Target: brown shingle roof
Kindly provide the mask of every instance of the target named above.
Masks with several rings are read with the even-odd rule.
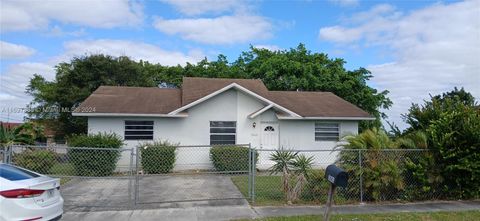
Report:
[[[371,117],[368,113],[348,102],[330,92],[306,92],[284,91],[269,91],[265,86],[261,80],[245,79],[227,79],[197,78],[185,77],[183,80],[182,89],[150,88],[142,87],[129,87],[101,86],[84,101],[76,111],[86,110],[90,107],[95,107],[95,113],[160,114],[166,114],[210,94],[231,84],[235,83],[289,110],[294,112],[303,117]]]
[[[268,90],[261,80],[253,79],[233,79],[211,78],[204,78],[188,77],[184,77],[182,85],[182,104],[186,105],[205,96],[225,87],[233,83],[236,83],[245,88],[259,95],[264,96],[268,93]]]
[[[74,112],[87,112],[91,108],[95,108],[95,113],[126,113],[149,114],[166,114],[180,107],[181,105],[181,91],[180,89],[145,87],[129,87],[107,86],[101,86],[88,97]]]
[[[371,117],[368,113],[330,92],[308,92],[286,91],[271,91],[269,94],[269,99],[277,104],[286,108],[304,117]]]

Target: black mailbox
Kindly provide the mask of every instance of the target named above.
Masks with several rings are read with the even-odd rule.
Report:
[[[348,174],[344,171],[336,166],[337,165],[332,164],[327,167],[325,173],[325,177],[329,182],[335,186],[346,187],[348,183]]]

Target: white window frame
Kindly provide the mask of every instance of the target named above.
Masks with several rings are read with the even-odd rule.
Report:
[[[151,120],[125,120],[124,123],[124,140],[153,140],[154,138],[154,126],[155,122]],[[151,132],[151,136],[150,134],[128,134],[127,136],[127,132],[131,132],[133,131]],[[127,127],[151,127],[151,129],[149,128],[131,128],[127,129]],[[127,126],[127,122],[138,122],[135,124],[128,124]],[[139,122],[151,122],[151,124],[143,124]],[[135,138],[128,138],[130,137],[137,137]],[[138,137],[142,137],[145,139],[140,138]]]
[[[236,121],[210,121],[209,124],[209,135],[210,145],[234,145],[237,143],[237,123]],[[232,135],[236,138],[234,138],[234,143],[232,144],[231,143],[225,144],[212,144],[212,140],[211,136],[214,135]],[[234,128],[235,130],[235,132],[231,133],[227,133],[211,132],[212,127],[213,128],[219,128],[230,129]],[[236,125],[234,127],[218,126],[212,126],[212,123],[215,122],[232,122]],[[224,141],[228,141],[226,140],[221,140]]]
[[[314,125],[314,140],[317,142],[324,142],[326,141],[337,142],[340,140],[341,132],[341,124],[338,122],[315,122]],[[320,133],[327,134],[332,134],[330,135],[319,135]],[[336,130],[331,130],[333,129],[338,129]],[[332,126],[332,125],[336,125],[337,126]],[[322,125],[323,123],[323,126],[319,126]]]

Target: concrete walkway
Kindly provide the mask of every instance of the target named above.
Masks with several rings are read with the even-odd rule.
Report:
[[[66,212],[62,220],[117,220],[121,221],[134,220],[168,220],[179,221],[188,220],[197,221],[210,220],[214,221],[221,220],[244,219],[283,216],[314,215],[319,215],[324,213],[324,207],[320,206],[291,206],[269,207],[228,206],[208,206],[204,207],[180,208],[170,208],[146,210],[120,211],[82,212]],[[413,203],[403,204],[375,205],[371,204],[365,205],[349,205],[335,206],[332,212],[335,214],[351,214],[374,213],[414,212],[458,211],[475,210],[480,210],[480,201],[438,201],[434,202]]]

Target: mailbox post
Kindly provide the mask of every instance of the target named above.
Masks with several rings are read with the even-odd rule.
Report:
[[[329,221],[330,216],[330,212],[334,193],[337,186],[344,187],[344,188],[347,186],[348,182],[348,174],[344,171],[336,166],[336,165],[332,164],[327,167],[325,173],[325,178],[330,182],[330,186],[324,215],[324,221]]]

